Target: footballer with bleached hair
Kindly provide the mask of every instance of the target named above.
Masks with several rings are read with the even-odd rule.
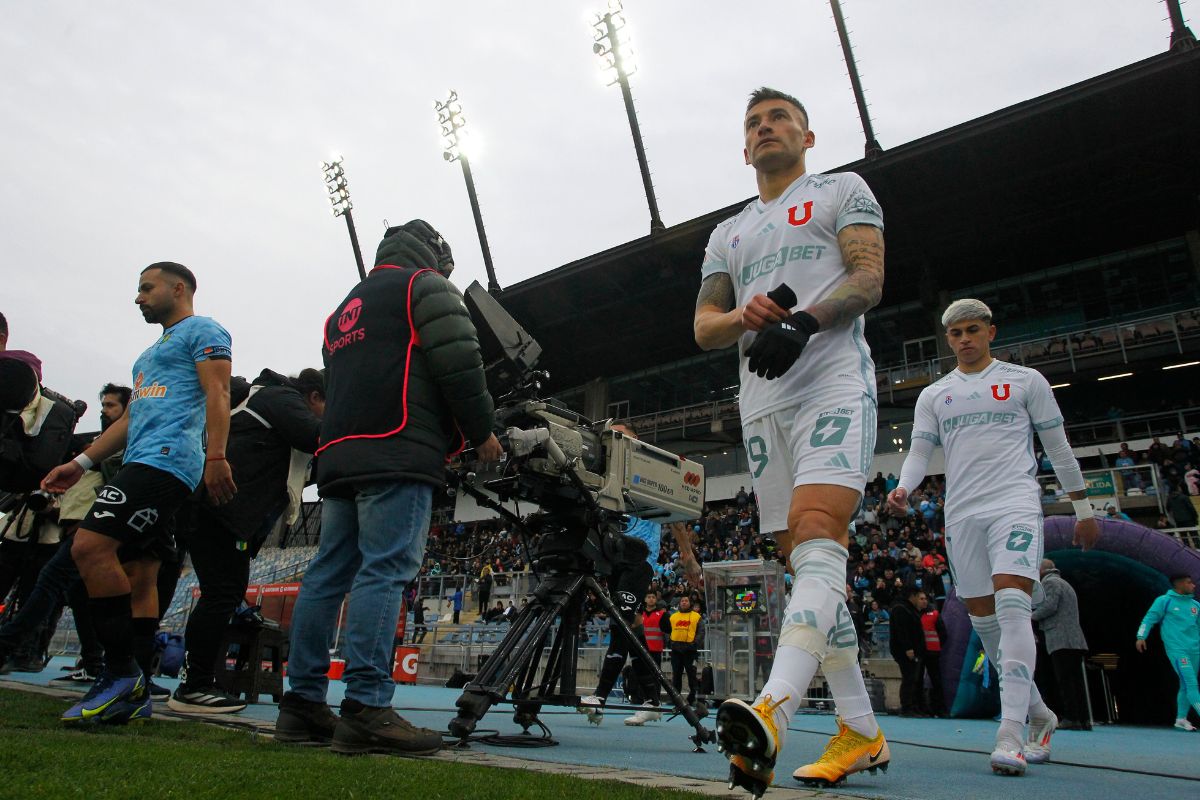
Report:
[[[942,316],[948,343],[957,358],[957,368],[923,390],[916,404],[912,443],[896,488],[887,496],[890,508],[907,513],[909,493],[924,479],[930,456],[937,445],[944,448],[946,469],[945,539],[952,577],[988,656],[1000,674],[1002,719],[990,761],[994,773],[1023,775],[1027,762],[1040,763],[1049,759],[1050,741],[1059,721],[1043,701],[1033,680],[1036,653],[1031,618],[1031,602],[1043,554],[1043,524],[1033,440],[1036,431],[1063,487],[1069,492],[1076,514],[1075,543],[1089,550],[1100,533],[1086,494],[1084,480],[1065,433],[1062,416],[1047,379],[1037,370],[993,359],[989,348],[997,333],[990,308],[978,299],[961,299],[951,303]]]

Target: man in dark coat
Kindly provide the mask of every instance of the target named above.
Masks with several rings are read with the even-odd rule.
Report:
[[[231,616],[245,596],[249,580],[250,562],[287,508],[297,509],[305,479],[305,466],[318,445],[320,422],[325,403],[324,377],[320,371],[308,368],[292,379],[265,369],[249,388],[249,396],[232,411],[226,456],[239,489],[231,501],[218,507],[211,504],[202,488],[189,514],[181,514],[178,535],[190,552],[201,595],[190,615],[185,633],[185,665],[181,683],[168,701],[170,709],[185,713],[229,713],[241,711],[246,705],[217,688],[215,678],[218,661],[226,657],[219,649]]]
[[[904,592],[905,597],[894,604],[890,611],[890,652],[901,669],[900,716],[928,716],[920,710],[924,707],[923,696],[924,661],[926,653],[924,630],[921,624],[921,616],[928,604],[927,595],[920,588],[910,585]]]
[[[327,402],[318,452],[318,488],[323,499],[321,540],[318,553],[305,574],[293,615],[289,669],[290,690],[282,700],[274,738],[292,742],[331,740],[333,751],[347,754],[386,751],[413,754],[430,754],[441,747],[440,734],[412,726],[393,711],[392,645],[404,588],[414,579],[421,563],[429,528],[434,487],[443,486],[446,459],[473,445],[479,462],[497,462],[503,451],[493,431],[494,407],[487,389],[477,335],[460,292],[446,279],[454,265],[449,246],[429,224],[416,220],[388,229],[378,249],[374,268],[338,305],[325,323],[323,354],[327,371]],[[339,609],[345,594],[350,594],[342,643],[346,689],[339,720],[326,705],[330,656]]]

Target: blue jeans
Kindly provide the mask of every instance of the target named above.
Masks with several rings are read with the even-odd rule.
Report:
[[[291,690],[307,700],[325,703],[328,685],[327,675],[339,609],[346,593],[350,594],[341,649],[345,662],[346,697],[374,707],[391,706],[395,685],[391,676],[393,642],[404,590],[416,575],[422,560],[431,517],[432,485],[413,481],[377,481],[360,484],[354,499],[324,498],[319,550],[306,572],[293,614],[288,672]]]

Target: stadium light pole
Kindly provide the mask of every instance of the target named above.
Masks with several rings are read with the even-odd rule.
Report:
[[[446,102],[433,101],[442,135],[446,142],[442,157],[446,162],[459,162],[464,177],[475,225],[481,248],[488,280],[488,293],[496,295],[502,291],[497,280],[488,243],[467,153],[463,146],[465,142],[460,134],[466,123],[456,91],[450,89]]]
[[[862,123],[865,140],[865,157],[872,160],[884,152],[875,136],[853,54],[839,0],[829,0],[832,10],[845,62],[847,66],[852,88]]]
[[[1197,46],[1196,38],[1187,26],[1184,19],[1179,0],[1165,0],[1172,26],[1172,31],[1170,39],[1170,50],[1175,51],[1189,50]]]
[[[637,71],[632,59],[633,54],[620,0],[609,0],[608,9],[603,13],[597,13],[593,22],[595,31],[593,52],[605,62],[604,70],[612,70],[613,76],[607,85],[619,84],[621,90],[630,126],[651,217],[651,234],[665,230],[658,208],[629,82],[629,76]]]
[[[365,268],[351,211],[353,207],[348,190],[348,185],[343,166],[342,156],[338,155],[327,162],[323,161],[321,165],[331,204],[333,216],[343,216],[346,221],[360,280],[366,277]]]

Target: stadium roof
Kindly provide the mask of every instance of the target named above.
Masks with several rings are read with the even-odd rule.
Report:
[[[856,171],[869,182],[884,209],[887,223],[888,272],[882,306],[918,301],[934,307],[939,290],[951,291],[1180,235],[1200,221],[1200,49],[1160,55],[890,149],[872,161],[858,161],[830,171]],[[507,288],[499,300],[544,347],[541,367],[550,370],[553,390],[568,389],[598,377],[611,377],[697,355],[691,323],[703,251],[712,228],[745,206],[746,199],[695,219],[571,263]]]

